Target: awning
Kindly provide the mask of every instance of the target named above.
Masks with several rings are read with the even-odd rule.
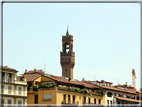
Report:
[[[114,96],[116,99],[123,100],[131,102],[135,102],[139,103],[141,101],[139,100],[138,100],[127,98],[120,97]]]

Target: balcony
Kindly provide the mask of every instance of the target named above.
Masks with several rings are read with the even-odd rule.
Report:
[[[5,77],[2,77],[2,82],[5,82]]]
[[[8,82],[11,83],[13,82],[12,78],[8,78]]]

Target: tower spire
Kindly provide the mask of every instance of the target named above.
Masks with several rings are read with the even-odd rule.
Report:
[[[67,25],[67,29],[66,36],[68,37],[69,36],[68,27],[68,23]]]

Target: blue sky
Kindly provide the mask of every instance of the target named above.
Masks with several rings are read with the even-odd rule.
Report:
[[[19,75],[20,74],[24,73],[25,69],[29,70],[38,69],[44,69],[44,63],[46,63],[46,72],[50,72],[51,74],[61,76],[62,72],[60,61],[60,51],[62,51],[62,35],[65,35],[67,30],[67,23],[69,26],[69,34],[73,35],[74,42],[73,43],[73,50],[75,54],[74,78],[80,80],[83,78],[86,80],[104,80],[109,82],[113,82],[113,85],[118,85],[118,78],[120,84],[128,83],[128,85],[132,84],[132,68],[134,68],[137,76],[136,83],[136,87],[139,91],[140,85],[140,4],[136,3],[4,3],[3,8],[3,65],[6,65],[19,71]]]

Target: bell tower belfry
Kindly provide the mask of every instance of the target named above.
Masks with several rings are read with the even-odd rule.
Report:
[[[68,29],[68,25],[67,27],[67,31],[65,36],[62,36],[62,52],[60,52],[60,62],[62,69],[62,77],[66,77],[72,79],[73,79],[73,68],[75,64],[75,53],[73,51],[73,36],[71,35],[69,35]]]

